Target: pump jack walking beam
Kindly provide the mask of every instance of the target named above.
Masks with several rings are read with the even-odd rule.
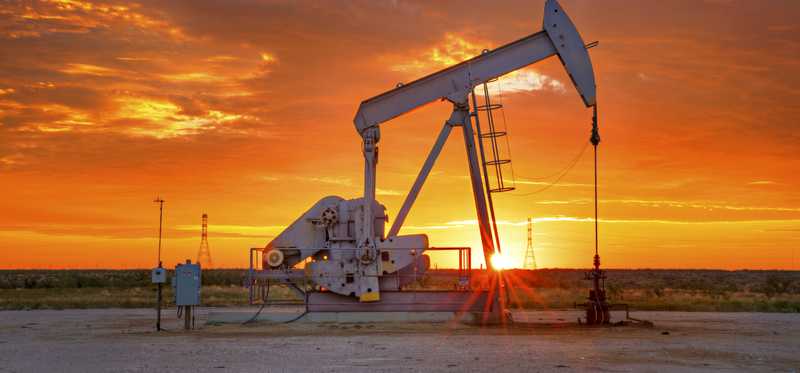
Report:
[[[374,249],[374,236],[371,210],[375,199],[376,171],[380,134],[379,125],[414,109],[439,99],[450,101],[454,106],[453,113],[446,123],[403,205],[399,214],[390,231],[389,236],[397,235],[420,190],[453,126],[461,125],[463,130],[478,221],[487,268],[491,268],[490,259],[494,249],[486,203],[467,98],[476,86],[557,54],[586,106],[591,107],[596,104],[596,91],[594,74],[586,46],[572,22],[556,0],[547,0],[545,4],[543,30],[407,84],[403,85],[362,102],[354,119],[355,127],[362,137],[365,166],[363,229],[359,242],[367,254]]]
[[[440,71],[411,82],[362,102],[354,120],[357,131],[362,134],[367,128],[376,126],[421,106],[440,99],[446,99],[457,102],[471,92],[474,87],[552,56],[558,55],[587,107],[594,106],[596,93],[593,69],[585,44],[569,18],[556,0],[548,0],[545,7],[544,30],[535,33]]]

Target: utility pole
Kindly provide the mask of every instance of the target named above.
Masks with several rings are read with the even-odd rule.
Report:
[[[152,202],[159,204],[159,224],[158,247],[158,269],[162,270],[161,252],[162,244],[163,205],[165,201],[159,197],[155,197],[157,198]],[[157,282],[157,317],[156,330],[161,332],[161,318],[162,296],[162,282]]]

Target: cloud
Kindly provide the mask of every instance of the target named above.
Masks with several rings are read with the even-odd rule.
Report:
[[[557,80],[542,74],[530,68],[527,68],[513,72],[502,77],[498,80],[489,84],[490,91],[510,93],[546,90],[551,90],[560,93],[565,93],[566,91],[564,84]]]
[[[320,177],[300,176],[296,176],[295,179],[301,181],[313,183],[317,183],[337,185],[351,187],[355,186],[350,178],[337,177],[325,176]]]
[[[381,196],[403,196],[406,194],[405,193],[398,191],[389,189],[377,188],[376,189],[376,195]]]
[[[120,123],[127,123],[122,132],[136,136],[147,136],[162,139],[196,134],[209,129],[242,119],[243,115],[222,112],[215,110],[209,110],[200,115],[188,115],[181,113],[181,108],[172,102],[146,98],[132,97],[125,97],[118,100],[120,106],[115,120]]]
[[[63,87],[58,87],[42,94],[35,90],[27,90],[21,91],[13,97],[15,101],[5,103],[9,109],[0,112],[0,123],[30,131],[49,132],[116,132],[136,137],[145,136],[162,139],[193,135],[245,120],[257,120],[254,117],[207,108],[197,108],[186,110],[168,99],[142,96],[122,96],[112,99],[92,89]],[[0,108],[4,103],[0,101]]]
[[[22,165],[24,164],[24,155],[21,153],[15,153],[0,157],[0,169],[7,169],[11,167]]]
[[[278,225],[266,226],[236,225],[213,224],[208,227],[210,235],[217,237],[238,237],[261,238],[271,238],[282,232],[287,227]],[[195,225],[179,225],[174,228],[180,231],[199,233],[199,226]]]
[[[111,99],[107,94],[100,90],[90,87],[86,87],[71,85],[57,85],[51,82],[38,82],[37,84],[19,88],[9,93],[4,99],[0,99],[0,102],[17,104],[19,109],[24,107],[29,108],[47,108],[53,105],[61,106],[64,112],[79,112],[85,115],[92,112],[108,109],[111,105]]]
[[[271,54],[267,52],[261,52],[260,55],[261,60],[266,63],[273,63],[277,61],[276,57]]]
[[[356,185],[350,178],[324,176],[320,177],[298,176],[293,176],[294,179],[315,184],[327,184],[347,187],[353,189],[359,189],[364,188],[360,185]],[[376,188],[376,195],[381,196],[402,196],[406,193],[390,189]],[[271,176],[272,179],[263,179],[269,181],[274,181],[279,179]]]
[[[234,56],[224,55],[214,55],[216,56],[211,56],[205,59],[206,62],[211,62],[215,63],[224,62],[228,62],[235,61],[239,60],[239,58]]]
[[[3,6],[2,13],[11,15],[10,23],[6,27],[5,36],[9,38],[36,38],[51,34],[83,34],[98,30],[102,30],[125,27],[165,35],[177,40],[187,40],[186,36],[181,28],[160,17],[153,14],[148,14],[138,3],[122,2],[117,3],[73,0],[53,0],[38,2],[30,6],[24,2],[16,4],[10,3]]]
[[[735,224],[749,225],[761,223],[800,224],[800,219],[772,219],[750,220],[718,220],[700,221],[678,220],[656,219],[601,219],[598,220],[599,223],[622,224],[653,224],[686,225]],[[478,226],[477,221],[473,219],[469,220],[461,220],[449,221],[442,224],[437,224],[409,226],[404,226],[403,229],[422,230],[441,230],[462,229],[466,227]],[[594,223],[594,219],[590,217],[560,216],[550,216],[548,217],[540,217],[531,219],[534,223],[551,222]],[[527,220],[514,222],[516,221],[497,220],[497,226],[527,226]]]
[[[224,77],[205,72],[191,72],[187,73],[167,74],[162,76],[164,79],[172,81],[181,82],[193,82],[212,83],[224,81]]]
[[[708,202],[677,201],[663,200],[646,200],[624,199],[615,200],[601,200],[601,203],[616,203],[642,205],[646,206],[657,207],[691,208],[695,209],[712,210],[747,211],[760,212],[758,211],[775,212],[800,212],[800,207],[786,207],[764,206],[745,206]]]
[[[72,237],[84,237],[115,239],[150,239],[157,236],[152,226],[111,225],[93,224],[36,224],[34,225],[0,225],[0,232],[28,232],[53,236]],[[285,228],[278,226],[257,227],[253,226],[215,225],[209,227],[209,232],[215,238],[255,238],[264,239],[273,237]],[[199,237],[199,227],[191,225],[180,225],[173,228],[166,228],[162,235],[166,239],[177,239]]]
[[[655,200],[622,199],[600,199],[599,204],[615,204],[634,205],[657,208],[667,207],[672,208],[699,209],[711,211],[712,210],[719,210],[751,212],[800,212],[800,207],[762,206],[748,206],[728,204],[720,202],[704,201]],[[572,199],[568,200],[552,200],[536,201],[535,204],[548,205],[563,205],[578,204],[583,205],[592,203],[592,199]]]
[[[120,75],[120,71],[115,69],[106,67],[88,64],[74,63],[69,63],[66,67],[60,70],[62,72],[68,74],[84,75],[103,76],[116,76]]]
[[[489,43],[483,42],[470,41],[463,37],[452,33],[445,33],[444,40],[422,52],[418,52],[416,57],[409,58],[404,56],[383,57],[385,59],[402,60],[390,66],[391,71],[400,72],[415,78],[432,73],[474,57],[480,55]],[[496,94],[550,90],[561,93],[566,92],[564,84],[529,67],[514,71],[501,77],[497,80],[489,83],[489,89],[492,94]]]
[[[556,183],[550,182],[534,181],[522,179],[506,180],[504,179],[506,183],[510,185],[515,184],[525,185],[529,185],[546,186],[554,184],[553,186],[562,187],[593,187],[595,184],[577,183],[560,182]]]
[[[546,200],[538,201],[534,202],[537,204],[544,205],[560,205],[583,204],[588,204],[592,202],[591,200],[587,199],[574,199],[570,200]]]

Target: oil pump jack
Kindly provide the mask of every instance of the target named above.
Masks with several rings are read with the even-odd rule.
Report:
[[[431,248],[425,234],[399,235],[400,230],[451,131],[457,127],[462,130],[484,259],[488,270],[492,269],[491,257],[500,252],[499,241],[492,227],[491,193],[479,159],[481,132],[474,89],[496,78],[556,55],[560,59],[586,107],[596,107],[596,91],[594,74],[587,47],[567,14],[556,0],[547,0],[545,4],[542,30],[452,66],[363,101],[360,105],[354,119],[355,129],[362,138],[362,151],[364,158],[364,188],[362,197],[348,200],[337,196],[329,196],[321,199],[263,248],[262,279],[286,283],[304,278],[316,291],[303,291],[308,310],[313,311],[393,311],[476,310],[497,312],[500,305],[497,300],[498,291],[480,295],[476,301],[474,294],[459,295],[448,292],[435,295],[399,290],[429,269],[429,259],[424,253]],[[376,167],[379,157],[380,126],[416,108],[438,100],[452,104],[451,116],[446,119],[436,141],[388,232],[384,229],[388,219],[385,206],[376,201]],[[469,96],[473,97],[474,111],[470,111]],[[301,262],[306,263],[303,269],[294,268]]]

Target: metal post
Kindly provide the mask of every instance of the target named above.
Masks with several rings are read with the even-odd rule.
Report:
[[[155,203],[159,203],[159,224],[158,247],[158,255],[157,259],[160,266],[161,260],[162,235],[163,212],[163,205],[165,201],[158,196],[154,201]]]
[[[471,248],[469,248],[468,252],[467,250],[468,276],[468,281],[469,287],[471,290],[471,278],[472,274],[471,263]]]
[[[253,305],[254,301],[254,291],[255,291],[254,287],[253,278],[253,253],[254,249],[252,247],[249,253],[249,269],[248,274],[247,281],[249,292],[249,304]]]
[[[491,257],[495,251],[493,239],[489,220],[483,183],[481,176],[481,171],[477,157],[477,153],[472,125],[469,113],[469,106],[466,95],[461,103],[453,103],[462,114],[462,127],[465,144],[474,199],[483,249],[484,257],[487,268],[492,270]]]
[[[158,196],[154,201],[155,203],[159,203],[159,224],[158,247],[158,255],[157,253],[158,267],[159,269],[163,268],[161,258],[162,234],[163,212],[163,205],[165,201]],[[162,297],[162,286],[163,284],[159,282],[157,285],[157,315],[156,330],[161,332],[161,319]]]
[[[459,289],[464,290],[467,286],[466,281],[467,277],[465,262],[466,258],[466,254],[463,248],[459,248],[458,253],[459,251]]]
[[[163,284],[159,282],[157,285],[157,316],[156,329],[157,331],[161,331],[161,316],[162,294],[162,286]],[[162,268],[162,264],[163,263],[159,262],[159,268]]]
[[[184,328],[185,330],[189,330],[191,329],[192,311],[192,306],[184,306]]]

